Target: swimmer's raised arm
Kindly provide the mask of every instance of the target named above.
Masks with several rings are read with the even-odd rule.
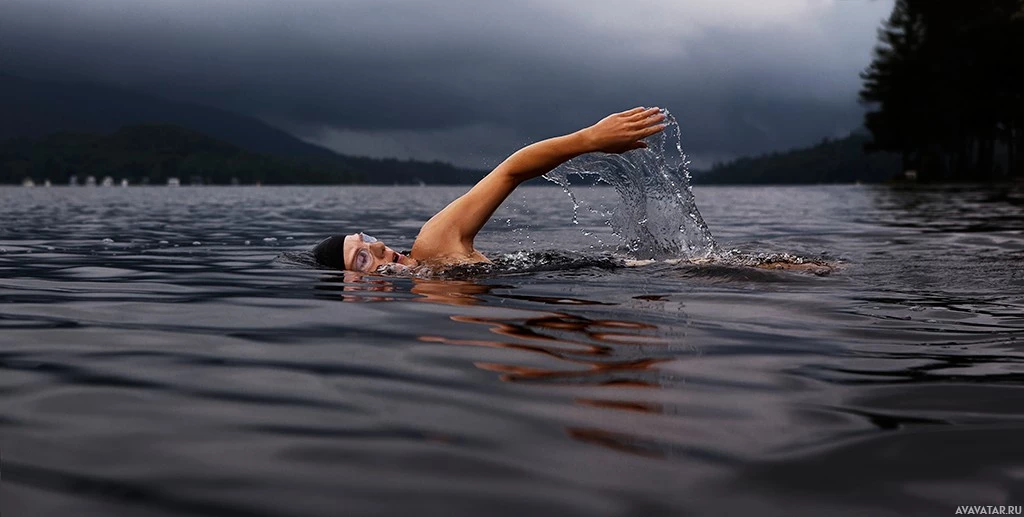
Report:
[[[442,258],[478,260],[484,258],[473,247],[474,238],[500,205],[519,184],[542,175],[574,157],[590,152],[622,153],[647,146],[642,140],[665,129],[664,116],[659,109],[638,107],[624,112],[612,114],[593,125],[570,134],[549,139],[526,146],[509,157],[475,185],[471,190],[451,203],[424,224],[413,246],[411,257],[421,261]]]

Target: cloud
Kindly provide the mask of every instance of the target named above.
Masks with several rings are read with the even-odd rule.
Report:
[[[216,2],[192,0],[4,0],[0,5],[2,44],[0,70],[40,77],[96,80],[177,99],[223,107],[263,118],[301,136],[347,152],[446,159],[477,166],[491,164],[520,144],[590,124],[606,114],[640,104],[668,107],[683,120],[690,152],[700,165],[703,156],[726,157],[800,145],[856,127],[862,111],[855,101],[859,73],[868,63],[877,25],[891,8],[891,0],[752,0],[524,1],[516,2],[356,0],[223,0]]]

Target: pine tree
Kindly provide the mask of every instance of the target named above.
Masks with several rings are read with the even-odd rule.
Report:
[[[919,58],[924,36],[924,28],[921,14],[915,7],[913,0],[897,0],[891,15],[878,32],[879,44],[874,51],[874,60],[866,71],[860,74],[865,83],[860,93],[861,102],[878,108],[866,114],[865,124],[874,139],[866,145],[869,151],[887,151],[901,153],[903,170],[918,169],[920,156],[920,144],[917,140],[920,113],[922,105],[919,95],[922,88],[921,66]]]
[[[873,62],[862,75],[864,86],[860,93],[861,101],[874,109],[866,114],[865,123],[873,138],[865,148],[902,153],[904,169],[915,169],[923,179],[986,180],[1024,173],[1020,168],[1024,105],[1024,0],[897,0],[890,17],[881,28]],[[1006,162],[996,163],[997,149],[1001,146],[1006,152]]]

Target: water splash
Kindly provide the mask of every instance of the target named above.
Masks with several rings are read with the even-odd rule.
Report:
[[[553,249],[538,251],[521,251],[493,256],[492,262],[448,265],[435,265],[427,264],[411,267],[393,263],[381,265],[372,275],[384,277],[458,280],[488,277],[502,277],[549,272],[571,275],[594,274],[602,270],[638,267],[650,267],[650,275],[712,279],[716,281],[771,282],[798,280],[794,275],[777,276],[779,270],[825,276],[833,272],[841,264],[828,256],[807,257],[785,253],[748,253],[732,250],[703,257],[650,260],[623,259],[620,255],[609,253],[582,253]],[[337,270],[319,265],[310,251],[286,251],[275,259],[275,266],[291,268]]]
[[[597,153],[582,156],[569,161],[543,177],[561,186],[573,201],[573,223],[578,225],[578,212],[581,207],[601,216],[621,240],[626,252],[636,258],[649,259],[709,257],[717,251],[717,245],[698,209],[691,189],[688,158],[682,150],[679,122],[665,109],[668,125],[664,131],[645,140],[649,148],[627,152],[621,155]],[[620,197],[611,206],[581,201],[580,187],[592,188],[595,182],[612,186]]]
[[[494,256],[491,262],[443,265],[433,265],[427,264],[411,267],[393,263],[381,265],[376,271],[377,275],[393,277],[410,277],[434,279],[460,279],[535,273],[554,271],[565,273],[595,269],[613,269],[625,267],[626,263],[621,258],[608,254],[583,254],[561,250],[544,250],[542,251],[521,251]]]

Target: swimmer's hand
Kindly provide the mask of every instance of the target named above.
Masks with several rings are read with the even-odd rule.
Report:
[[[664,121],[666,117],[658,107],[650,108],[637,107],[626,111],[610,115],[592,126],[581,130],[577,133],[585,143],[588,152],[596,151],[617,154],[636,149],[647,148],[646,142],[641,141],[645,138],[663,131],[667,125]]]

